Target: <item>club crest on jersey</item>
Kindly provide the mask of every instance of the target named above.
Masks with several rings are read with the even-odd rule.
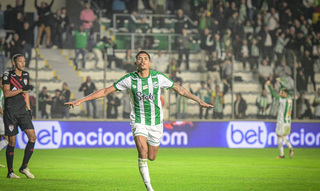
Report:
[[[135,95],[136,95],[138,100],[140,101],[143,100],[143,101],[150,100],[154,100],[155,99],[155,95],[151,94],[151,93],[148,95],[147,95],[144,93],[140,92],[136,92]]]
[[[14,126],[13,125],[9,125],[9,130],[12,132],[14,130]]]
[[[3,79],[6,80],[9,78],[6,76],[4,76]]]
[[[29,84],[28,83],[28,80],[26,79],[23,80],[25,85]]]
[[[136,85],[132,85],[133,89],[134,88],[138,87]]]

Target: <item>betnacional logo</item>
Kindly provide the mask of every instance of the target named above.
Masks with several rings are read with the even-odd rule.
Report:
[[[227,129],[226,137],[229,148],[264,148],[266,144],[267,140],[267,129],[264,122],[245,122],[231,121],[228,126]]]
[[[93,125],[96,127],[91,127],[89,131],[82,131],[85,130],[71,128],[67,130],[63,129],[63,126],[57,121],[33,121],[37,138],[35,146],[36,149],[55,149],[67,147],[132,147],[135,145],[131,130],[128,127],[128,131],[108,131],[108,129]],[[182,131],[178,132],[174,130],[172,133],[164,132],[161,141],[161,145],[166,146],[184,146],[188,145],[189,138],[187,133]],[[17,148],[25,148],[28,141],[27,135],[22,131],[17,136]]]
[[[35,121],[33,122],[35,129],[37,140],[35,146],[36,149],[52,149],[59,148],[61,143],[62,133],[61,127],[58,121]],[[28,139],[27,135],[23,132],[22,132],[17,135],[17,141],[19,145],[19,148],[25,148],[26,145],[28,141]]]

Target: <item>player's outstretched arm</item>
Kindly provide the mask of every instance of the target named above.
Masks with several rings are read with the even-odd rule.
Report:
[[[206,103],[201,100],[197,97],[191,93],[186,89],[183,87],[176,84],[175,83],[172,89],[179,94],[180,94],[180,95],[193,100],[196,102],[198,102],[201,107],[204,108],[211,107],[211,108],[215,106]]]
[[[271,86],[271,82],[269,79],[267,82],[266,80],[266,85],[267,85],[272,95],[277,99],[281,98],[280,97],[274,90]]]
[[[67,102],[63,105],[69,105],[69,108],[76,106],[79,106],[81,103],[92,100],[104,97],[113,92],[116,91],[116,90],[113,85],[111,86],[103,89],[97,90],[99,91],[94,92],[87,96],[71,102]]]

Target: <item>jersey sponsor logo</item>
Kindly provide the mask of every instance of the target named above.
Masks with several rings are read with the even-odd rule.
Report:
[[[25,85],[29,84],[28,83],[28,80],[26,79],[23,80]]]
[[[17,90],[16,86],[15,88],[14,86],[12,90],[13,91]]]
[[[14,129],[14,127],[11,123],[9,126],[9,130],[12,132]]]
[[[28,73],[24,73],[23,75],[28,75]]]
[[[139,102],[140,101],[142,100],[145,101],[150,100],[148,101],[153,100],[155,99],[155,95],[150,93],[151,94],[147,95],[144,93],[138,91],[138,92],[135,93],[136,96]]]
[[[267,131],[266,126],[264,122],[245,122],[231,121],[228,126],[227,128],[226,137],[229,148],[264,148],[266,144],[267,140]]]
[[[148,85],[144,85],[146,86],[143,86],[143,90],[144,90],[148,89]]]

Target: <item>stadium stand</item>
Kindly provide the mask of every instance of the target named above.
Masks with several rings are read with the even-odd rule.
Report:
[[[207,81],[207,70],[203,67],[208,59],[211,51],[216,51],[221,62],[218,69],[221,74],[224,66],[223,61],[231,54],[232,68],[233,88],[224,95],[225,104],[224,115],[227,119],[232,116],[232,106],[235,99],[235,93],[241,92],[248,105],[247,116],[255,119],[257,110],[255,104],[256,98],[261,94],[261,86],[258,79],[259,75],[256,69],[250,69],[249,59],[243,69],[243,55],[252,55],[252,40],[257,40],[259,62],[266,56],[274,70],[281,56],[286,59],[287,65],[293,70],[291,78],[295,80],[293,63],[298,63],[299,67],[306,68],[300,60],[302,53],[299,48],[311,50],[314,61],[314,77],[317,88],[320,83],[320,74],[318,46],[319,42],[319,29],[317,19],[310,18],[310,14],[305,13],[304,5],[300,3],[291,4],[286,1],[279,1],[261,3],[254,1],[252,5],[256,10],[241,5],[239,1],[211,1],[203,1],[199,0],[197,5],[191,3],[188,7],[183,1],[176,2],[174,11],[166,9],[166,14],[155,14],[149,10],[144,10],[139,7],[129,7],[125,10],[120,12],[113,12],[91,1],[91,9],[96,13],[92,35],[95,43],[103,37],[109,37],[117,46],[113,48],[107,47],[104,51],[114,51],[114,56],[120,60],[124,57],[127,49],[131,49],[134,56],[138,48],[146,50],[152,54],[152,58],[156,57],[157,53],[160,49],[168,61],[155,67],[159,71],[163,72],[170,77],[182,79],[185,87],[190,84],[193,89],[198,89],[200,81]],[[84,81],[87,76],[91,76],[98,89],[111,84],[127,72],[120,67],[116,61],[112,61],[109,68],[104,70],[105,64],[103,60],[96,65],[95,55],[91,51],[92,47],[87,46],[88,52],[86,66],[74,71],[73,60],[75,56],[74,41],[72,36],[68,36],[68,43],[65,48],[59,50],[40,48],[40,54],[46,55],[38,60],[38,79],[41,83],[39,88],[47,86],[51,94],[56,89],[61,89],[61,82],[71,83],[70,89],[73,93],[73,100],[82,96],[78,91],[78,86]],[[167,70],[172,59],[179,60],[180,46],[176,40],[182,28],[186,28],[188,36],[193,37],[189,44],[190,51],[189,60],[190,70],[185,69],[186,57],[182,57],[180,70],[174,76]],[[77,11],[82,10],[83,1],[66,2],[66,6],[70,19],[70,23],[74,23],[78,26],[81,25]],[[172,91],[165,99],[171,102],[166,106],[170,112],[170,117],[175,117],[176,98]],[[306,90],[306,97],[312,104],[315,94],[310,79]],[[198,106],[194,103],[190,102],[188,110],[191,118],[197,118]],[[31,60],[29,72],[31,76],[35,78],[35,59]],[[79,116],[86,112],[84,107],[75,112],[71,116]],[[278,43],[281,32],[285,34],[283,47]],[[226,34],[227,28],[231,31],[230,42]],[[248,40],[248,48],[242,45],[244,39]],[[98,104],[101,114],[105,108],[102,104]],[[251,26],[245,26],[246,21],[251,21]],[[209,35],[204,34],[205,28],[209,29]],[[222,80],[219,84],[222,90],[224,85]],[[133,10],[137,10],[137,15],[131,14]],[[217,40],[216,34],[220,34],[220,40]],[[271,38],[271,42],[266,38],[269,34]],[[272,49],[265,45],[271,43]],[[295,100],[299,92],[295,91]],[[209,6],[213,10],[206,10]],[[274,51],[277,54],[268,54]],[[270,101],[272,97],[268,94]],[[308,38],[310,43],[306,43]],[[267,20],[271,22],[263,22]]]

